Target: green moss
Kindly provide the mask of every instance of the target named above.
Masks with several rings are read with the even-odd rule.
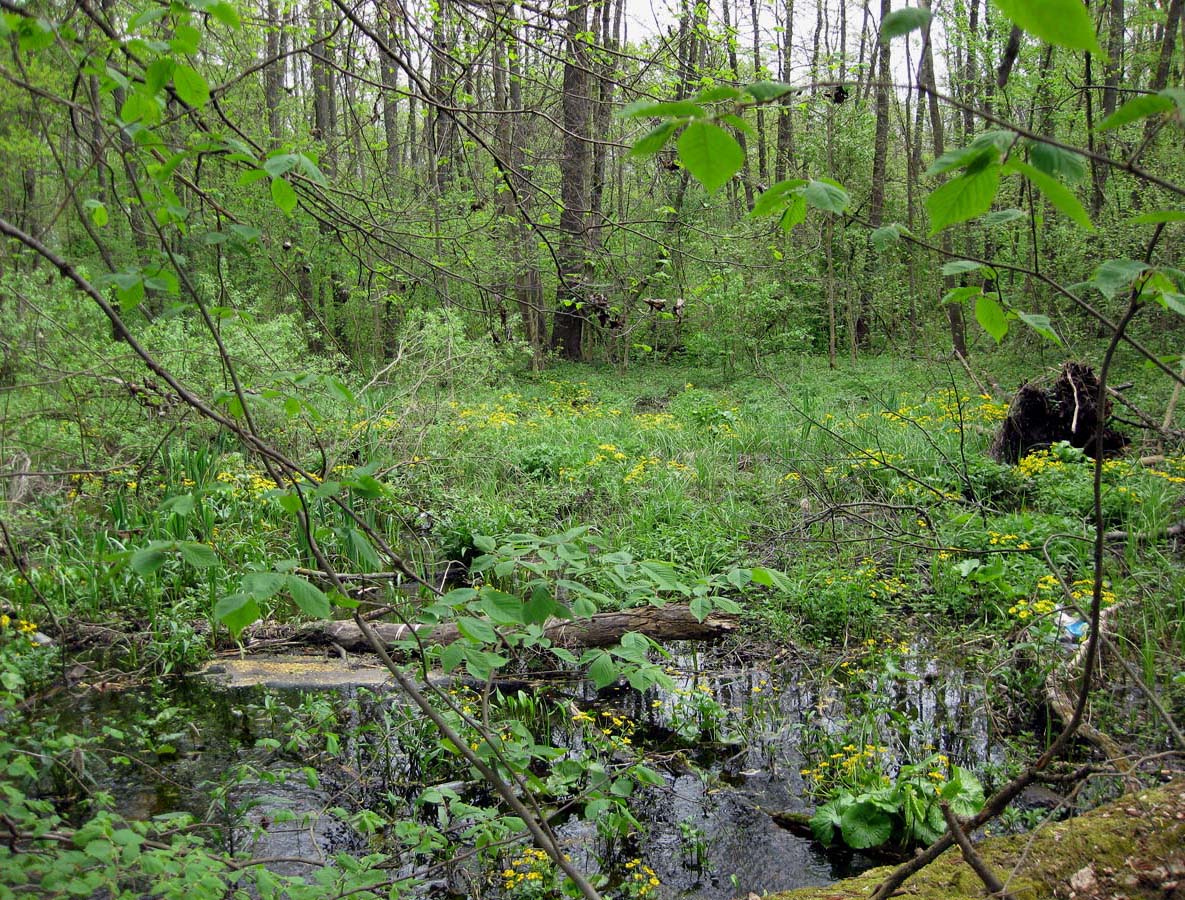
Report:
[[[1016,900],[1034,900],[1070,896],[1069,880],[1074,874],[1089,865],[1103,890],[1101,896],[1112,896],[1118,889],[1131,900],[1164,897],[1164,889],[1154,878],[1138,874],[1185,853],[1185,781],[1177,781],[1160,788],[1127,795],[1110,804],[1076,818],[1044,827],[1032,834],[988,839],[976,845],[981,857],[1005,881]],[[906,883],[902,893],[917,900],[981,900],[986,889],[954,848]],[[885,866],[823,888],[803,889],[771,895],[775,900],[833,900],[869,896],[893,868]]]

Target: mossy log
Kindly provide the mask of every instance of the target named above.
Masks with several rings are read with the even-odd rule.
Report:
[[[1185,900],[1185,779],[1161,787],[1132,794],[1076,818],[1045,826],[1030,834],[986,839],[975,846],[978,853],[1006,884],[1008,892],[1020,900],[1099,900],[1122,897],[1132,900]],[[981,900],[986,895],[983,884],[960,855],[958,848],[952,848],[908,881],[898,895],[919,900]],[[845,900],[870,896],[892,868],[880,867],[825,887],[809,888],[769,895],[769,900]]]
[[[740,627],[738,616],[712,612],[701,622],[692,614],[687,604],[672,604],[660,607],[651,606],[598,613],[588,618],[554,622],[545,629],[546,636],[557,645],[576,648],[603,647],[617,644],[625,633],[636,632],[658,641],[679,640],[711,640],[723,637]],[[311,623],[301,627],[293,639],[310,643],[334,644],[349,652],[367,652],[372,648],[353,620],[340,621]],[[445,645],[461,637],[455,624],[417,627],[417,634],[425,644]],[[406,625],[372,622],[372,627],[388,645],[407,639],[410,632]]]

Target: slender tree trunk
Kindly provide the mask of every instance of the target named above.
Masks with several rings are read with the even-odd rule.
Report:
[[[583,36],[587,29],[588,0],[578,0],[567,8],[566,49],[563,74],[562,117],[564,131],[560,162],[561,194],[559,265],[556,306],[551,345],[567,359],[581,359],[584,316],[582,306],[587,268],[588,243],[586,233],[590,155],[587,139],[589,119],[588,73],[589,63]]]
[[[730,20],[729,0],[721,0],[721,12],[725,35],[729,68],[731,78],[735,81],[739,79],[737,44],[739,30]],[[752,208],[754,199],[752,169],[747,146],[747,137],[743,131],[737,133],[737,139],[744,153],[743,186],[745,194],[747,208]]]
[[[386,175],[393,180],[398,175],[400,162],[400,150],[398,120],[398,86],[395,61],[385,54],[380,53],[380,73],[382,88],[382,114],[386,144]],[[398,41],[398,14],[396,4],[390,0],[376,0],[376,30],[388,46],[393,47]]]
[[[891,72],[890,44],[886,42],[879,47],[877,84],[876,89],[876,117],[873,164],[869,205],[869,224],[873,230],[882,226],[888,153],[888,137]],[[864,282],[855,327],[856,344],[864,349],[871,343],[871,319],[872,291],[868,285],[871,276],[870,267],[866,265]],[[880,0],[880,21],[884,21],[891,11],[891,0]],[[870,252],[865,248],[866,259],[870,259]]]
[[[750,0],[750,7],[752,19],[752,51],[754,71],[753,79],[756,81],[766,79],[762,62],[760,47],[760,0]],[[769,176],[766,152],[765,110],[763,106],[758,106],[756,110],[756,121],[758,160],[758,176],[764,187],[769,185]]]
[[[945,152],[944,128],[935,91],[935,82],[933,58],[929,26],[924,35],[919,85],[925,90],[930,118],[933,150],[936,159]],[[963,310],[961,305],[951,303],[945,305],[953,349],[956,354],[965,358],[967,353]],[[952,255],[952,243],[949,228],[941,231],[940,244],[944,257]],[[949,276],[945,280],[945,289],[950,290],[954,285],[953,278]],[[920,4],[921,8],[929,8],[929,0],[921,0]]]
[[[791,167],[795,150],[795,141],[793,115],[793,97],[786,97],[778,110],[777,137],[777,148],[775,156],[775,181],[783,181]],[[794,0],[785,0],[785,21],[783,27],[780,80],[788,84],[791,76],[794,26]]]
[[[269,136],[272,146],[276,146],[282,142],[280,115],[280,107],[282,86],[283,62],[279,58],[281,51],[281,34],[282,28],[277,0],[267,0],[267,11],[266,53],[270,61],[264,71],[264,82],[265,102]]]
[[[1177,30],[1182,18],[1183,0],[1170,0],[1156,67],[1149,88],[1153,91],[1160,91],[1167,86],[1170,69],[1176,44]],[[1145,146],[1151,141],[1158,127],[1154,116],[1145,120],[1142,142]]]

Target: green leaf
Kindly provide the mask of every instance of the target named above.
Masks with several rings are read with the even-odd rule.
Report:
[[[930,22],[931,14],[929,10],[918,7],[911,7],[892,12],[882,21],[880,31],[880,41],[886,42],[909,33],[920,28],[924,28]]]
[[[96,199],[87,199],[84,204],[86,208],[90,209],[92,221],[96,227],[103,227],[108,224],[109,218],[108,211],[105,205],[100,201]]]
[[[722,128],[709,122],[694,121],[685,128],[677,143],[678,156],[691,174],[702,184],[709,194],[713,193],[730,180],[743,167],[745,155],[738,142]]]
[[[994,198],[999,184],[1001,165],[993,162],[976,172],[970,172],[948,181],[930,194],[925,201],[931,224],[930,235],[935,234],[949,226],[981,215],[989,209]]]
[[[289,575],[286,579],[286,584],[290,595],[295,604],[306,614],[314,618],[323,619],[329,618],[331,614],[331,605],[329,599],[320,589],[304,578],[296,575]]]
[[[297,205],[297,194],[290,184],[284,178],[272,178],[270,192],[275,205],[286,214],[291,214]]]
[[[1048,175],[1061,178],[1071,182],[1077,182],[1083,179],[1087,170],[1085,158],[1081,154],[1041,141],[1028,141],[1029,157],[1032,165]]]
[[[525,624],[524,605],[521,599],[515,596],[492,588],[486,587],[481,590],[480,595],[479,607],[495,624],[508,625],[518,625]]]
[[[979,296],[983,292],[981,286],[964,286],[953,289],[945,294],[940,301],[940,305],[944,305],[954,303],[962,303]]]
[[[1108,299],[1114,299],[1120,292],[1131,289],[1136,279],[1150,267],[1142,262],[1125,259],[1112,259],[1104,262],[1096,270],[1090,282],[1101,293]]]
[[[1017,311],[1018,318],[1037,333],[1059,346],[1064,346],[1063,342],[1054,329],[1048,316]]]
[[[709,599],[702,597],[697,597],[690,601],[689,607],[690,611],[697,621],[701,623],[705,620],[710,613],[713,605]]]
[[[643,116],[663,116],[680,118],[691,117],[701,117],[705,115],[704,107],[690,101],[676,101],[654,102],[646,100],[639,100],[625,106],[617,113],[622,118],[635,118]]]
[[[802,195],[797,195],[792,197],[779,221],[779,225],[784,231],[788,232],[794,227],[805,220],[806,216],[806,200]]]
[[[171,78],[175,67],[174,62],[165,56],[153,61],[147,68],[145,72],[145,83],[149,91],[154,94],[158,93]]]
[[[137,551],[131,556],[130,565],[132,571],[141,576],[146,576],[156,572],[163,566],[167,558],[166,554],[159,548],[147,547]]]
[[[195,568],[201,569],[213,567],[218,564],[219,558],[215,550],[207,544],[196,542],[182,542],[178,547],[181,556],[186,563]]]
[[[176,54],[185,55],[196,53],[201,39],[201,31],[189,24],[180,24],[173,30],[173,35],[169,42],[170,47]]]
[[[300,162],[300,155],[292,153],[286,153],[272,156],[265,160],[262,167],[266,172],[274,178],[279,178],[294,168]]]
[[[205,78],[193,68],[187,65],[179,64],[174,67],[173,76],[173,81],[178,97],[184,102],[192,107],[199,108],[203,106],[209,101],[210,95],[209,87]]]
[[[745,92],[761,103],[765,103],[777,98],[789,95],[797,90],[793,86],[786,83],[771,81],[761,81],[745,86]]]
[[[1093,22],[1082,0],[995,0],[996,4],[1006,17],[1024,31],[1054,45],[1102,54],[1095,34]]]
[[[850,195],[841,187],[828,181],[818,180],[811,180],[802,191],[802,195],[810,205],[823,210],[835,213],[842,213],[850,203]]]
[[[999,344],[1008,332],[1008,321],[1004,310],[993,294],[983,294],[975,300],[975,316],[982,328]]]
[[[844,810],[840,818],[840,827],[845,843],[854,849],[865,849],[879,846],[889,840],[892,830],[892,822],[888,814],[869,801],[863,801],[853,804]]]
[[[612,658],[608,653],[602,651],[597,653],[596,657],[589,669],[589,676],[598,690],[602,689],[617,680],[619,673],[617,667]]]
[[[457,626],[460,633],[469,639],[477,643],[493,643],[498,639],[495,630],[488,622],[469,616],[464,616],[457,619]]]
[[[1018,159],[1009,159],[1008,168],[1025,176],[1054,207],[1087,231],[1093,231],[1094,227],[1082,205],[1071,191],[1053,177]]]
[[[258,604],[254,598],[246,594],[238,593],[226,596],[219,600],[214,609],[215,618],[222,622],[230,631],[233,637],[237,639],[244,628],[261,618],[261,612]]]
[[[790,197],[800,193],[802,188],[808,183],[802,179],[792,179],[778,182],[763,191],[754,203],[750,216],[757,217],[783,211]]]
[[[1018,209],[1013,208],[1011,209],[1001,210],[989,213],[983,217],[983,224],[988,227],[992,227],[1014,221],[1024,217],[1024,212]]]
[[[1110,115],[1097,125],[1096,130],[1102,131],[1117,128],[1148,117],[1172,111],[1176,105],[1171,97],[1161,94],[1144,94],[1124,103]]]
[[[630,156],[636,158],[643,158],[659,152],[666,144],[677,126],[674,121],[667,121],[658,125],[639,140],[635,142],[630,152]]]
[[[708,103],[717,102],[723,100],[739,100],[742,96],[742,92],[738,89],[729,85],[717,85],[712,87],[706,88],[697,94],[695,98],[695,102],[702,103]]]
[[[264,600],[271,597],[284,587],[286,576],[273,572],[251,572],[243,575],[241,579],[241,591],[246,594],[258,600]]]
[[[1124,224],[1155,224],[1185,221],[1185,210],[1158,210],[1130,218]]]
[[[942,265],[941,272],[943,276],[952,276],[978,270],[984,265],[982,263],[969,260],[955,260]]]
[[[223,2],[219,2],[206,6],[206,11],[215,19],[225,25],[233,29],[237,29],[241,26],[241,22],[237,12],[232,4],[223,0]]]
[[[871,232],[870,238],[874,246],[878,251],[883,252],[890,246],[899,241],[902,235],[902,229],[897,223],[880,227]]]

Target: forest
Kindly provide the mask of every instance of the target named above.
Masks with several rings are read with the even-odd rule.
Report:
[[[1185,0],[0,0],[0,897],[235,900],[821,898],[1160,898],[1185,896],[1185,276]]]

